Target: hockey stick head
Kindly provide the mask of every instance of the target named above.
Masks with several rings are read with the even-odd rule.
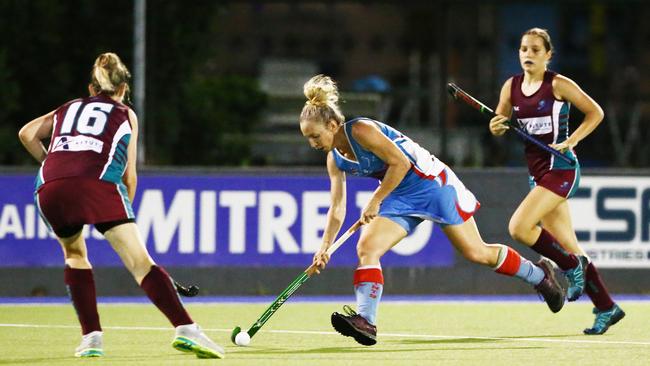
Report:
[[[231,334],[231,338],[230,338],[233,344],[236,344],[235,341],[236,336],[241,332],[241,328],[240,326],[236,326],[233,330]]]
[[[198,295],[199,291],[199,287],[195,285],[191,285],[188,287],[183,286],[177,282],[175,280],[174,282],[174,286],[179,294],[182,296],[187,297],[194,297]]]
[[[460,89],[456,84],[452,83],[448,83],[447,86],[447,90],[450,95],[455,99],[458,99],[458,93],[460,90]]]

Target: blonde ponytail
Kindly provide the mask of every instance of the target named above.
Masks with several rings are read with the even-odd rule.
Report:
[[[126,84],[127,92],[129,91],[128,82],[131,76],[130,72],[115,53],[108,52],[99,55],[95,61],[91,75],[91,83],[93,88],[97,94],[104,93],[108,95],[112,95],[116,93],[118,89],[122,84]]]
[[[338,89],[336,83],[328,76],[320,74],[313,77],[303,85],[303,92],[307,100],[301,114],[300,120],[319,120],[323,122],[327,122],[332,119],[336,121],[340,124],[344,122],[344,117],[338,105],[339,97]]]

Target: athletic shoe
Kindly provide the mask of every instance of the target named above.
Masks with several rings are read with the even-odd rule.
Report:
[[[535,286],[535,289],[543,300],[546,302],[550,310],[554,313],[560,312],[564,304],[565,296],[564,290],[560,285],[555,276],[555,271],[550,261],[543,257],[537,264],[544,271],[545,275],[544,279],[540,283]]]
[[[99,331],[94,331],[82,336],[82,340],[79,346],[75,350],[75,356],[84,358],[91,357],[100,357],[104,355],[103,351],[102,340],[103,332]]]
[[[574,268],[564,271],[564,274],[568,282],[567,297],[568,301],[574,301],[578,299],[583,293],[585,288],[585,284],[586,270],[590,260],[585,256],[577,255],[578,265]]]
[[[594,324],[592,328],[583,329],[584,334],[591,335],[599,335],[605,333],[609,327],[615,324],[619,321],[625,316],[625,312],[615,303],[612,308],[604,311],[600,311],[596,308],[593,309],[593,312],[596,316]]]
[[[352,337],[359,343],[366,346],[370,346],[376,344],[377,340],[376,339],[377,330],[375,326],[369,323],[365,318],[358,314],[351,308],[346,305],[343,308],[345,315],[335,312],[331,315],[331,321],[332,325],[336,331],[345,336]]]
[[[172,343],[172,346],[176,349],[183,352],[193,352],[199,358],[225,358],[225,352],[223,348],[215,343],[209,338],[205,334],[197,324],[193,323],[176,327],[176,331],[175,338]]]

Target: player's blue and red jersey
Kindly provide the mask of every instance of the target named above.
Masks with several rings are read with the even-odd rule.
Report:
[[[553,93],[552,83],[553,79],[557,74],[552,71],[546,71],[540,88],[534,93],[528,96],[523,94],[521,86],[524,78],[523,74],[513,76],[511,86],[511,103],[513,107],[513,121],[517,121],[524,130],[545,144],[554,144],[564,142],[568,137],[568,127],[570,106],[569,102],[556,99]],[[525,154],[530,175],[536,178],[541,176],[552,169],[576,169],[578,165],[572,166],[560,159],[556,159],[552,154],[527,141],[525,141]],[[577,160],[574,151],[568,150],[565,155]]]
[[[379,157],[359,144],[352,134],[352,126],[359,121],[375,124],[379,129],[410,160],[411,168],[400,183],[382,203],[379,214],[394,220],[403,226],[409,233],[423,219],[431,220],[444,225],[453,225],[462,223],[472,216],[475,211],[480,205],[474,196],[445,164],[428,151],[396,129],[383,123],[366,118],[357,118],[344,123],[343,127],[347,138],[352,148],[356,161],[347,158],[334,148],[332,152],[336,165],[340,170],[353,175],[374,178],[383,180],[388,167]],[[406,216],[419,219],[417,221],[403,221]]]
[[[107,96],[101,95],[73,100],[66,103],[57,109],[54,114],[53,130],[46,158],[41,167],[37,180],[37,186],[56,179],[75,177],[84,177],[97,179],[113,183],[120,184],[127,164],[127,151],[132,131],[127,106],[117,102]]]

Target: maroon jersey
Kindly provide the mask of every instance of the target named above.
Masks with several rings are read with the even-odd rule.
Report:
[[[128,115],[128,107],[104,95],[72,100],[55,110],[53,130],[47,155],[40,170],[37,185],[61,178],[76,177],[87,177],[120,184],[127,164],[127,149],[131,135],[131,126]]]
[[[557,100],[553,94],[552,81],[556,74],[552,71],[546,71],[541,86],[536,92],[529,96],[524,95],[521,88],[524,74],[513,76],[511,86],[511,103],[513,107],[513,118],[525,131],[545,144],[553,144],[562,142],[568,138],[568,125],[570,105],[567,101]],[[578,165],[572,166],[528,141],[525,141],[525,154],[530,175],[536,178],[541,176],[552,169],[576,169]],[[568,151],[564,154],[575,159],[574,151]]]

